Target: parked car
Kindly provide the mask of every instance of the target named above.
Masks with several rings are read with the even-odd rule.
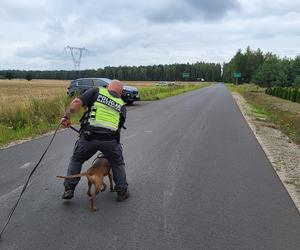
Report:
[[[68,88],[67,93],[70,97],[77,93],[79,94],[83,94],[84,92],[90,88],[95,87],[101,87],[99,86],[105,87],[113,80],[106,78],[78,78],[80,79],[72,80]],[[122,97],[121,97],[125,103],[130,104],[131,104],[135,101],[140,99],[138,89],[134,87],[128,86],[124,86],[123,89]]]

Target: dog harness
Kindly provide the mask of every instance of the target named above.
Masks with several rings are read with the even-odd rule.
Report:
[[[115,96],[111,95],[107,89],[103,87],[99,87],[99,94],[97,100],[96,100],[91,108],[89,119],[88,121],[90,125],[97,127],[100,127],[109,129],[113,131],[117,131],[119,127],[120,119],[121,109],[125,104],[121,98],[113,97]]]

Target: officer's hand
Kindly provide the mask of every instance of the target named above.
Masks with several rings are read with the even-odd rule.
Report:
[[[70,119],[66,117],[62,117],[64,118],[61,118],[61,125],[65,128],[70,127],[71,123]]]

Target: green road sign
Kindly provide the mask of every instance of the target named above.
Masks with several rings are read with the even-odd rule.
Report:
[[[234,72],[234,78],[241,78],[241,72]]]
[[[182,73],[182,77],[185,78],[189,78],[190,77],[190,73]]]

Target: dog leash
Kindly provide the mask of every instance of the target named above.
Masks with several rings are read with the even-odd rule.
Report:
[[[80,134],[80,131],[75,128],[74,127],[70,125],[69,128],[71,129],[79,134]]]
[[[18,198],[15,204],[12,208],[2,229],[0,233],[0,242],[2,239],[2,235],[4,232],[6,228],[9,223],[12,216],[13,215],[16,208],[17,207],[20,200],[28,185],[29,181],[41,162],[48,150],[53,141],[55,136],[56,136],[57,132],[61,125],[61,123],[59,123],[49,143],[41,157],[38,162],[32,170],[29,175]],[[77,130],[76,129],[72,127],[73,130]]]

